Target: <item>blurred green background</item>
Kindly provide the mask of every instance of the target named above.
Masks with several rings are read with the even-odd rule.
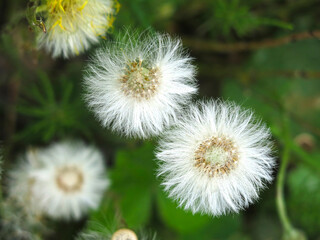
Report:
[[[261,193],[259,201],[241,213],[217,218],[192,214],[177,208],[177,203],[171,201],[163,191],[155,174],[157,164],[154,154],[157,139],[145,141],[122,138],[101,127],[83,102],[82,73],[90,54],[98,45],[94,46],[86,53],[68,60],[52,58],[44,52],[36,49],[34,32],[30,31],[25,15],[27,1],[17,0],[2,0],[0,10],[0,138],[4,148],[3,179],[2,195],[6,195],[5,182],[6,170],[14,165],[16,156],[30,146],[45,146],[49,143],[67,138],[82,139],[99,147],[104,153],[113,187],[106,193],[100,208],[85,219],[77,222],[48,222],[53,232],[43,239],[72,239],[80,231],[103,229],[116,222],[117,226],[146,231],[156,232],[159,239],[187,240],[244,239],[264,240],[279,239],[306,239],[300,236],[293,238],[292,229],[285,231],[278,215],[287,217],[294,228],[303,232],[308,239],[320,239],[320,40],[320,0],[184,0],[122,0],[120,9],[109,37],[101,42],[107,44],[114,34],[126,27],[139,28],[149,28],[180,37],[190,53],[198,70],[197,77],[199,82],[200,98],[219,98],[235,101],[244,107],[250,108],[267,123],[273,133],[274,149],[277,160],[277,167],[274,173],[275,181]],[[277,182],[279,166],[283,181]],[[285,209],[279,208],[278,202],[285,202]]]

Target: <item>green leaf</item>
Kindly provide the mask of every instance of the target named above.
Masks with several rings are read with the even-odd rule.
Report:
[[[293,25],[279,20],[267,18],[258,18],[257,20],[259,24],[264,25],[276,26],[277,27],[290,30],[293,30]]]
[[[254,53],[248,67],[257,71],[266,70],[292,70],[297,71],[302,70],[307,71],[316,70],[314,71],[320,70],[320,65],[318,64],[320,61],[320,45],[318,40],[310,39],[311,40],[306,40],[283,45],[278,47],[258,50]],[[292,77],[295,78],[295,76]]]
[[[47,98],[47,101],[51,103],[54,103],[55,101],[55,96],[53,87],[50,80],[48,76],[45,72],[41,71],[38,71],[38,74],[42,89],[44,92]]]
[[[213,217],[208,224],[206,224],[205,228],[186,234],[182,235],[178,240],[195,240],[193,239],[210,240],[214,239],[217,240],[233,239],[235,240],[239,239],[244,240],[249,238],[239,233],[241,231],[242,223],[242,217],[239,213],[234,215],[230,215],[218,217]]]
[[[46,106],[47,102],[47,100],[43,94],[42,96],[41,90],[38,86],[34,85],[27,90],[25,90],[26,94],[26,96],[27,96],[32,99],[36,101],[39,105],[44,106]]]
[[[127,189],[125,194],[122,194],[122,199],[121,197],[120,203],[122,214],[129,228],[138,229],[142,226],[146,225],[150,217],[151,209],[151,192],[142,187],[139,189],[137,185],[136,187],[128,188]]]
[[[295,169],[289,173],[288,182],[289,188],[288,207],[288,211],[290,218],[294,221],[296,225],[307,232],[312,239],[316,238],[318,235],[320,227],[320,204],[319,206],[320,198],[320,175],[315,173],[307,167],[300,166]]]
[[[149,20],[148,16],[141,6],[144,3],[140,2],[138,5],[136,2],[130,1],[128,3],[134,14],[139,21],[142,26],[146,28],[150,26],[150,18]]]
[[[112,187],[113,191],[117,193],[120,200],[120,205],[122,216],[130,228],[137,229],[142,227],[146,224],[150,217],[152,196],[155,183],[155,176],[153,172],[154,164],[153,145],[147,142],[136,149],[118,151],[116,155],[116,161],[114,169],[111,170]]]
[[[17,134],[16,133],[14,137],[17,141],[18,140],[25,138],[28,138],[40,133],[45,133],[47,125],[48,124],[46,120],[41,120],[43,121],[38,121],[38,122],[19,132]],[[44,140],[44,138],[42,135],[42,140]]]
[[[184,210],[178,207],[177,203],[168,198],[164,192],[159,188],[157,196],[157,207],[161,218],[166,225],[176,231],[180,233],[185,234],[193,232],[205,227],[210,222],[211,218],[207,216],[198,214],[193,215],[191,212],[184,211]]]
[[[67,105],[68,103],[71,99],[71,97],[73,89],[73,84],[70,82],[65,82],[64,87],[63,95],[61,101],[61,102],[63,105]]]
[[[216,28],[221,28],[224,35],[229,36],[233,31],[236,31],[238,35],[242,36],[251,32],[258,29],[261,25],[272,26],[292,30],[294,25],[284,22],[280,20],[266,17],[260,16],[250,9],[252,9],[251,4],[247,2],[236,0],[228,0],[230,1],[222,0],[217,0],[212,2],[213,13],[211,16],[215,31],[217,31]]]
[[[17,112],[18,112],[25,115],[36,117],[42,117],[47,115],[48,114],[47,111],[42,110],[44,109],[33,107],[35,108],[31,107],[18,106],[17,108]]]
[[[74,134],[87,137],[92,138],[93,131],[89,128],[96,128],[96,123],[92,125],[87,123],[91,123],[90,118],[84,103],[81,99],[79,100],[80,89],[72,82],[62,76],[56,79],[56,83],[53,85],[45,72],[39,71],[37,81],[27,88],[23,88],[22,91],[17,108],[17,112],[24,116],[25,122],[24,129],[17,133],[15,139],[19,139],[24,138],[30,141],[35,139],[47,142],[55,138],[72,137]]]
[[[90,231],[97,232],[104,234],[106,236],[113,232],[117,229],[117,221],[116,216],[117,214],[115,209],[113,200],[111,195],[110,192],[106,192],[101,202],[100,206],[97,210],[91,211],[86,228],[86,231]]]

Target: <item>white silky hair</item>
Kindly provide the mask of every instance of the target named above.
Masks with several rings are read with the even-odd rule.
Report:
[[[30,174],[34,166],[34,149],[29,149],[25,154],[20,156],[18,165],[16,166],[8,172],[8,193],[9,191],[8,197],[14,201],[18,206],[22,208],[24,212],[31,216],[41,214],[39,209],[37,206],[37,201],[34,197],[32,185],[34,183]]]
[[[99,204],[104,192],[109,185],[109,181],[106,176],[102,155],[95,147],[88,146],[81,142],[75,142],[65,141],[53,144],[47,148],[36,150],[33,154],[27,153],[23,166],[27,167],[27,177],[25,182],[32,181],[32,185],[29,186],[30,191],[27,193],[32,200],[33,205],[32,208],[36,208],[38,213],[41,213],[55,219],[78,219],[87,213],[88,210],[97,208]],[[82,173],[82,185],[77,191],[71,192],[62,191],[57,184],[57,171],[65,167],[75,167]]]
[[[162,177],[164,189],[168,192],[169,197],[179,201],[179,206],[194,213],[199,213],[217,216],[233,212],[238,212],[247,207],[257,199],[259,195],[259,190],[264,188],[268,182],[272,182],[272,173],[275,163],[271,148],[270,133],[269,129],[259,121],[256,121],[251,111],[243,109],[232,102],[212,101],[207,101],[191,105],[186,115],[171,129],[164,133],[158,147],[157,158],[160,160],[158,172],[158,176]],[[224,136],[232,140],[237,147],[239,153],[237,165],[229,173],[210,177],[205,173],[200,171],[195,165],[195,153],[200,143],[214,136]]]
[[[111,45],[107,45],[99,50],[93,55],[90,63],[87,68],[87,73],[84,80],[84,84],[87,91],[86,98],[88,104],[102,124],[123,135],[130,137],[147,138],[157,135],[176,121],[177,115],[190,100],[197,91],[196,81],[194,77],[195,73],[195,68],[191,62],[192,60],[186,51],[182,46],[180,39],[173,38],[166,34],[152,33],[148,30],[141,33],[133,32],[128,29],[123,36],[118,38]],[[135,60],[140,60],[147,65],[148,69],[156,68],[160,77],[158,86],[154,95],[148,99],[137,99],[132,96],[126,94],[122,91],[120,79],[125,73],[126,66]]]
[[[105,35],[109,24],[108,15],[112,13],[112,0],[88,0],[87,3],[81,11],[71,13],[67,11],[62,15],[62,26],[69,26],[65,29],[61,29],[60,25],[55,25],[59,19],[55,16],[49,13],[45,21],[45,25],[47,29],[47,33],[39,32],[37,38],[37,43],[39,48],[45,48],[47,52],[51,53],[53,58],[59,57],[68,58],[79,54],[88,49],[93,44],[98,42],[101,37]],[[78,0],[74,0],[75,3],[79,2],[80,6],[84,3]]]

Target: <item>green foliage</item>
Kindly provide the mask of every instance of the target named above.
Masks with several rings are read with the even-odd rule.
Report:
[[[177,9],[181,4],[182,0],[174,0],[176,1],[168,0],[159,1],[139,0],[135,1],[125,0],[120,1],[121,5],[121,10],[118,15],[117,20],[115,24],[121,28],[124,25],[130,21],[130,25],[141,28],[150,28],[150,26],[158,25],[162,27],[171,20],[175,13]]]
[[[173,18],[183,19],[188,16],[192,18],[196,11],[199,10],[205,19],[202,20],[206,23],[198,25],[198,22],[189,23],[202,31],[210,32],[213,36],[222,34],[223,36],[230,37],[234,31],[240,36],[244,36],[251,33],[255,30],[262,26],[270,26],[288,30],[292,30],[294,25],[273,17],[260,16],[251,9],[257,5],[257,1],[225,0],[208,0],[202,1],[190,0],[189,2],[178,0],[150,1],[146,0],[140,0],[136,1],[124,0],[121,3],[121,10],[119,13],[116,23],[117,26],[122,26],[127,22],[139,27],[148,28],[151,26],[155,26],[161,29],[170,26],[170,21]]]
[[[288,206],[290,216],[293,220],[300,228],[305,230],[309,235],[315,237],[318,235],[318,231],[320,227],[320,214],[319,216],[320,208],[319,204],[320,200],[320,175],[315,173],[311,170],[303,166],[299,166],[291,172],[288,178],[289,189]],[[319,159],[320,155],[318,154],[315,158]]]
[[[117,214],[115,210],[114,204],[109,192],[105,192],[104,196],[98,209],[90,213],[90,218],[87,224],[86,229],[87,232],[94,232],[98,233],[102,235],[108,236],[117,229],[119,222],[117,218]]]
[[[63,78],[56,80],[54,84],[45,72],[38,70],[38,82],[27,88],[24,88],[24,93],[17,110],[20,114],[24,116],[28,124],[20,133],[15,136],[18,139],[39,139],[44,142],[47,142],[53,139],[72,136],[75,132],[90,137],[91,134],[86,124],[87,118],[86,107],[82,100],[78,98],[80,92],[75,92],[73,81],[72,82],[67,79]]]
[[[123,217],[130,228],[137,229],[147,223],[150,218],[152,203],[151,205],[153,191],[155,186],[154,165],[153,145],[150,143],[146,143],[138,148],[130,150],[122,150],[117,152],[116,157],[115,165],[111,173],[111,177],[113,185],[112,186],[113,191],[119,196],[119,204]]]
[[[246,71],[238,74],[240,81],[235,81],[230,79],[225,82],[222,89],[222,95],[228,99],[241,103],[244,107],[248,107],[254,110],[260,118],[267,122],[276,138],[277,137],[281,144],[288,144],[297,157],[315,169],[320,170],[320,165],[318,160],[297,146],[292,138],[285,138],[283,134],[283,113],[288,114],[290,125],[290,130],[293,136],[306,132],[313,133],[315,127],[319,121],[320,111],[315,105],[310,104],[318,99],[318,91],[320,84],[313,72],[320,69],[317,63],[320,59],[318,52],[320,49],[318,42],[313,40],[309,40],[271,49],[260,50],[255,53],[247,64]],[[298,69],[293,72],[292,69]]]
[[[231,34],[232,30],[236,31],[239,36],[242,36],[253,31],[262,25],[273,26],[287,29],[292,30],[293,26],[290,24],[276,19],[261,17],[254,14],[252,12],[250,9],[251,5],[247,2],[239,0],[217,0],[212,2],[212,6],[213,12],[211,20],[215,28],[221,29],[222,33],[227,36]]]
[[[1,5],[0,12],[1,23],[0,56],[0,115],[5,117],[1,123],[0,140],[4,142],[9,157],[3,162],[4,180],[8,166],[22,147],[37,143],[41,144],[70,137],[83,138],[97,144],[107,157],[112,186],[105,194],[99,208],[91,212],[84,230],[77,223],[60,223],[51,239],[59,239],[83,230],[82,239],[108,239],[115,230],[121,227],[127,227],[137,230],[144,229],[158,232],[159,239],[197,240],[280,239],[281,225],[276,210],[275,201],[276,191],[272,185],[261,196],[261,200],[248,210],[238,214],[214,218],[184,211],[164,193],[156,174],[155,145],[151,142],[141,142],[125,139],[101,128],[99,123],[94,120],[83,102],[81,86],[81,72],[88,55],[63,61],[59,59],[53,60],[41,51],[36,50],[34,32],[29,30],[29,26],[36,31],[44,31],[41,16],[44,5],[38,8],[40,1],[34,0],[27,6],[25,1],[13,0]],[[246,108],[251,108],[272,131],[276,156],[281,154],[284,146],[288,147],[291,154],[285,180],[285,201],[292,224],[313,239],[319,236],[320,168],[319,156],[320,120],[319,96],[320,82],[320,45],[318,39],[293,42],[277,47],[241,53],[216,54],[210,50],[199,52],[190,44],[190,51],[199,67],[199,92],[206,92],[209,97],[215,96],[234,101]],[[319,20],[318,0],[279,1],[237,0],[165,0],[161,1],[139,0],[121,0],[121,10],[116,17],[114,34],[128,27],[149,28],[179,36],[215,42],[260,42],[291,34],[291,30],[305,32],[320,28]],[[6,233],[0,228],[0,236],[4,238],[23,229],[35,239],[40,238],[42,226],[29,226],[17,209],[1,200],[2,227],[7,224]],[[296,138],[303,132],[313,137],[310,149],[306,149]],[[12,135],[3,133],[8,121],[12,127]],[[11,91],[12,81],[21,87],[16,92]],[[17,103],[14,99],[15,93],[19,97]],[[8,189],[3,185],[4,195]]]
[[[140,146],[129,150],[119,150],[116,155],[115,165],[111,172],[111,177],[113,185],[110,193],[106,195],[112,198],[118,203],[114,206],[112,211],[108,206],[107,210],[101,210],[105,208],[105,204],[90,217],[93,222],[102,222],[105,217],[104,213],[111,212],[120,213],[127,227],[138,230],[145,227],[150,220],[153,210],[152,206],[155,205],[161,222],[175,232],[180,235],[181,239],[193,239],[189,236],[204,236],[200,239],[209,239],[213,235],[221,238],[230,236],[238,231],[241,223],[241,217],[237,216],[229,216],[214,219],[208,216],[201,216],[199,213],[194,215],[179,208],[176,203],[169,199],[159,186],[159,182],[155,179],[154,147],[149,141]]]
[[[320,185],[316,182],[319,178],[320,170],[319,155],[319,151],[315,149],[311,152],[305,151],[294,138],[301,133],[315,134],[319,120],[319,110],[314,103],[319,96],[319,91],[320,87],[318,77],[314,72],[320,71],[320,66],[316,63],[320,61],[318,41],[311,40],[307,40],[271,49],[266,49],[257,51],[246,65],[246,71],[237,74],[240,81],[235,81],[230,79],[224,82],[222,90],[224,96],[254,110],[267,123],[279,144],[287,146],[293,154],[292,160],[294,159],[298,161],[300,167],[293,171],[289,171],[289,181],[290,193],[288,201],[289,207],[288,215],[293,219],[294,225],[307,232],[309,236],[315,236],[318,228],[319,216],[314,203],[318,202],[316,192],[317,189],[308,188],[308,184]],[[305,239],[304,234],[300,231],[292,231],[290,236],[286,235],[285,238],[290,239]],[[311,145],[318,144],[317,140]],[[309,196],[313,196],[311,201]],[[285,131],[289,131],[289,135]],[[314,214],[310,213],[314,210]]]
[[[11,34],[3,33],[0,36],[1,40],[0,45],[0,51],[6,54],[6,55],[12,62],[19,63],[19,59],[18,52],[17,48],[15,47],[13,41],[12,36],[9,35]],[[17,69],[18,70],[20,70],[20,64],[18,64]]]
[[[162,220],[170,227],[176,231],[180,233],[185,234],[193,232],[198,230],[202,228],[210,222],[211,218],[207,216],[202,216],[199,214],[194,215],[190,212],[187,212],[180,208],[178,208],[177,204],[167,197],[167,194],[164,193],[159,189],[157,197],[157,205],[159,209],[159,213]]]
[[[213,235],[216,239],[226,239],[237,233],[240,227],[241,223],[241,215],[234,215],[218,217],[212,217],[204,215],[197,214],[193,215],[191,212],[185,211],[175,202],[167,197],[167,195],[159,188],[157,198],[157,203],[158,211],[162,220],[166,225],[174,230],[181,235],[179,239],[188,240],[197,239],[208,240],[212,239]]]
[[[318,40],[313,40],[311,39],[298,42],[293,42],[286,45],[268,49],[262,49],[255,52],[252,57],[248,65],[253,69],[261,71],[274,70],[272,71],[281,70],[292,70],[301,71],[320,70],[320,67],[318,63],[320,59],[318,52],[320,48]],[[299,72],[291,78],[297,78],[304,79],[303,76],[299,76]]]

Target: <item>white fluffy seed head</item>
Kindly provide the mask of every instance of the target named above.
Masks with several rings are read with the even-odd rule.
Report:
[[[20,157],[20,161],[18,165],[8,173],[9,179],[9,199],[14,199],[18,206],[22,208],[24,212],[31,216],[36,215],[41,215],[41,212],[37,206],[37,200],[34,196],[34,183],[35,183],[34,179],[30,174],[32,170],[36,165],[36,151],[33,149],[29,149],[25,154],[25,155]]]
[[[191,63],[191,59],[183,48],[179,39],[173,39],[169,35],[156,33],[152,34],[147,31],[140,34],[128,32],[124,36],[117,39],[114,43],[103,48],[97,51],[88,67],[84,82],[87,92],[86,97],[88,104],[102,124],[123,135],[133,137],[146,138],[157,135],[176,120],[177,114],[190,100],[193,94],[197,93],[197,89],[194,77],[195,69]]]
[[[49,52],[51,52],[53,57],[61,56],[65,58],[76,55],[88,49],[92,43],[97,43],[101,37],[105,35],[108,28],[112,26],[112,16],[113,10],[112,6],[113,2],[112,0],[46,0],[38,9],[42,9],[41,13],[45,16],[44,25],[46,29],[46,33],[42,31],[38,33],[37,40],[39,48],[44,48]]]
[[[61,142],[50,146],[46,149],[40,150],[31,150],[27,152],[23,166],[11,174],[14,180],[11,185],[11,195],[23,201],[28,200],[28,207],[53,218],[74,219],[78,219],[88,212],[88,210],[97,208],[104,192],[109,183],[105,175],[105,170],[101,153],[94,148],[86,145],[80,142]]]
[[[265,183],[272,181],[272,171],[275,161],[271,154],[270,132],[264,125],[254,119],[252,112],[243,109],[232,103],[210,101],[192,105],[188,112],[174,128],[164,133],[159,145],[157,157],[160,161],[158,173],[163,177],[163,186],[171,198],[176,199],[181,207],[194,213],[198,212],[210,215],[217,216],[231,212],[237,212],[247,206],[258,198],[259,190],[265,187]]]

